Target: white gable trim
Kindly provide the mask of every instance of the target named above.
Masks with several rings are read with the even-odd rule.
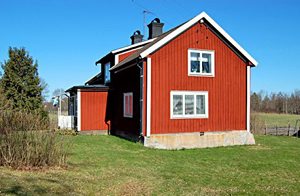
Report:
[[[251,67],[249,66],[247,66],[247,119],[246,124],[247,122],[246,128],[249,133],[250,131],[250,107],[251,91]]]
[[[113,50],[110,52],[114,54],[128,49],[130,49],[134,47],[140,46],[151,42],[155,40],[157,38],[155,38],[148,40],[144,41],[134,44],[133,44],[129,46],[124,47],[114,50]]]
[[[135,51],[142,48],[143,47],[138,47],[127,51],[116,54],[115,53],[115,57],[113,58],[115,58],[115,62],[114,66],[113,65],[110,69],[110,71],[114,69],[113,67],[118,64],[119,62],[119,56],[125,54],[129,52]]]
[[[234,47],[238,50],[255,66],[257,66],[258,62],[247,52],[228,34],[209,16],[204,12],[203,12],[198,15],[172,32],[168,35],[140,54],[141,57],[144,58],[158,49],[167,43],[193,25],[199,21],[204,18],[215,28],[216,28],[218,32],[224,36]]]
[[[151,59],[149,56],[147,59],[147,104],[146,102],[147,111],[146,109],[147,114],[146,117],[147,115],[146,130],[146,135],[148,138],[151,134]]]
[[[77,131],[81,131],[81,92],[79,88],[77,91]]]
[[[115,58],[114,66],[115,65],[119,63],[119,55],[115,55],[114,59]],[[111,67],[109,70],[111,71]]]

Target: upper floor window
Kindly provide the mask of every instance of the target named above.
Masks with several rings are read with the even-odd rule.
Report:
[[[204,91],[171,91],[171,117],[172,119],[181,118],[208,118],[208,92]]]
[[[188,75],[191,76],[214,76],[214,69],[215,65],[214,60],[214,51],[200,50],[189,49],[188,52]]]
[[[104,72],[105,78],[105,83],[111,82],[110,81],[110,69],[109,71],[110,67],[110,62],[109,62],[104,65],[105,73]]]

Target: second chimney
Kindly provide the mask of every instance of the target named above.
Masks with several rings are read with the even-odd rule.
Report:
[[[151,39],[156,37],[162,34],[163,33],[163,29],[164,23],[160,23],[160,19],[158,18],[154,18],[156,19],[152,20],[150,24],[148,24],[149,32],[149,38],[147,39]]]
[[[136,30],[130,38],[131,38],[131,44],[135,44],[143,41],[143,35],[141,35],[141,33],[138,29],[137,32]]]

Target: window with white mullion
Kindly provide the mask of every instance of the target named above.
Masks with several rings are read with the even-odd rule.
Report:
[[[171,105],[170,103],[171,109],[171,118],[208,118],[208,93],[205,91],[171,91]]]
[[[188,75],[191,76],[214,76],[214,51],[204,50],[189,49],[188,52]]]

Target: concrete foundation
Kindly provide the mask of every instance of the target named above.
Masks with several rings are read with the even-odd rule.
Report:
[[[245,145],[254,145],[255,141],[254,136],[250,132],[244,131],[226,131],[222,132],[204,132],[186,133],[164,134],[154,134],[149,137],[144,137],[144,146],[148,147],[160,149],[186,149],[199,148],[218,147],[222,146]]]
[[[108,130],[90,130],[86,131],[78,131],[78,134],[87,135],[108,135]]]

